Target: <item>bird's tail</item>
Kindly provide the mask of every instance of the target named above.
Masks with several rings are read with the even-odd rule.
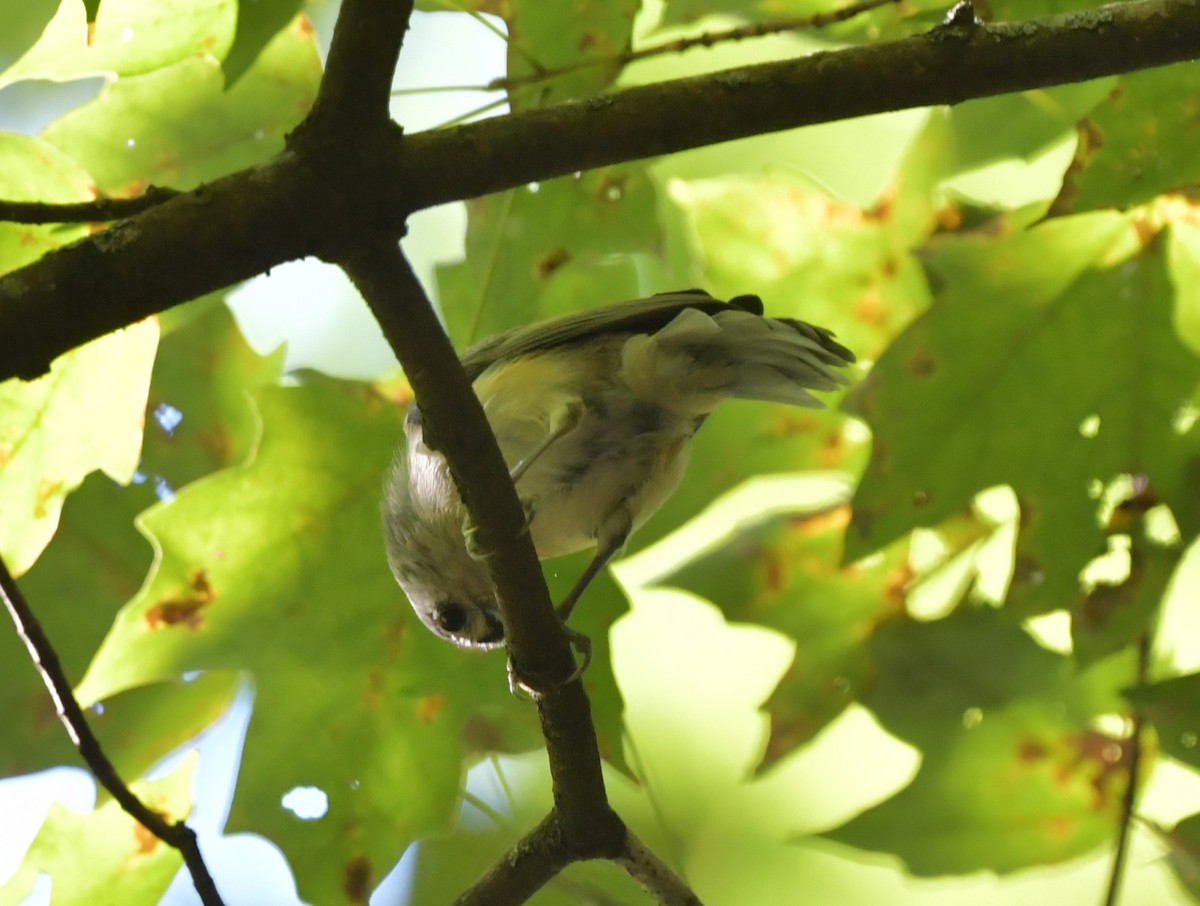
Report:
[[[769,401],[816,408],[823,406],[808,390],[828,391],[849,383],[836,369],[855,361],[853,353],[835,340],[831,331],[799,320],[766,318],[752,305],[738,305],[738,299],[730,307],[712,314],[693,308],[683,310],[667,326],[654,333],[635,336],[626,342],[622,352],[621,377],[636,395],[683,414],[707,414],[726,398]]]

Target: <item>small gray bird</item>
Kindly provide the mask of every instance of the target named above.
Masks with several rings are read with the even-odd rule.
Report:
[[[698,289],[662,294],[512,330],[478,344],[463,355],[462,363],[481,402],[529,517],[529,529],[539,558],[545,559],[595,547],[595,556],[557,611],[564,622],[587,585],[673,492],[683,473],[692,437],[719,403],[728,398],[763,400],[813,408],[823,405],[806,390],[832,390],[848,381],[833,369],[855,361],[852,353],[834,340],[832,332],[798,320],[766,318],[760,298],[744,294],[725,303]],[[465,512],[444,457],[424,444],[420,410],[414,403],[405,418],[406,448],[400,449],[387,476],[382,509],[389,565],[420,619],[435,633],[463,647],[486,649],[504,644],[505,631],[485,564],[472,555],[464,531]]]

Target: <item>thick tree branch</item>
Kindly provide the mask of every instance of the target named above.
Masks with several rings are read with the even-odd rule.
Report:
[[[392,78],[414,4],[413,0],[343,0],[333,34],[324,75],[312,113],[305,127],[306,131],[320,133],[325,140],[337,141],[345,152],[354,150],[346,147],[346,137],[361,135],[364,126],[387,121]]]
[[[368,303],[405,370],[421,408],[426,442],[446,456],[483,550],[495,552],[487,560],[504,622],[509,656],[519,680],[538,692],[537,705],[547,747],[556,808],[542,826],[561,853],[544,840],[528,837],[520,848],[533,862],[518,861],[489,884],[507,885],[510,871],[520,873],[520,887],[538,877],[543,884],[558,868],[575,859],[618,856],[625,848],[626,830],[607,802],[596,735],[587,698],[578,679],[566,682],[576,671],[571,647],[554,611],[526,525],[526,517],[480,403],[421,286],[395,242],[384,241],[339,261]],[[498,898],[478,902],[508,902]]]
[[[337,257],[380,232],[400,233],[405,218],[414,210],[591,168],[804,125],[1078,81],[1190,59],[1200,54],[1200,0],[1138,0],[1101,9],[1017,24],[961,24],[962,17],[923,36],[642,87],[404,138],[395,129],[339,138],[336,147],[318,141],[293,143],[293,148],[265,166],[232,175],[163,204],[106,233],[80,241],[0,279],[0,335],[4,340],[0,377],[41,375],[54,357],[83,342],[171,306],[251,276],[281,262],[312,254]],[[347,80],[361,69],[378,87],[385,55],[381,47],[360,67],[346,63]],[[399,13],[387,10],[389,41],[399,41]],[[387,0],[359,0],[363,3],[387,8]],[[321,102],[335,104],[336,91]]]
[[[89,726],[55,651],[4,562],[0,558],[0,595],[55,704],[57,714],[71,740],[95,778],[113,797],[124,811],[141,824],[157,838],[180,852],[204,906],[223,906],[223,902],[200,852],[195,834],[183,821],[171,823],[143,803],[123,781]]]
[[[796,127],[909,108],[958,103],[970,99],[1075,82],[1193,59],[1200,55],[1200,2],[1196,0],[1136,0],[1094,10],[1017,23],[939,26],[925,35],[633,88],[621,92],[411,136],[401,150],[401,169],[392,177],[409,188],[403,202],[422,208],[463,197],[473,197],[573,172]],[[439,167],[429,171],[428,160],[438,161]]]

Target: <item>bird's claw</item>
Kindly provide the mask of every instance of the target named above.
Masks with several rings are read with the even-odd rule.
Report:
[[[479,540],[478,536],[479,530],[468,514],[463,520],[462,531],[466,551],[471,558],[477,562],[483,562],[490,558],[494,552],[485,547]],[[524,522],[522,528],[522,534],[529,534],[534,512],[534,506],[531,500],[521,500],[524,513]]]
[[[464,517],[462,532],[467,553],[474,560],[478,562],[485,561],[492,554],[480,542],[478,536],[478,528],[469,516]]]
[[[563,686],[580,679],[590,664],[592,657],[592,644],[589,637],[565,625],[563,628],[571,645],[581,656],[575,670],[564,680],[554,685]],[[544,694],[520,678],[510,655],[507,661],[507,673],[510,692],[518,698],[525,698],[537,702]]]

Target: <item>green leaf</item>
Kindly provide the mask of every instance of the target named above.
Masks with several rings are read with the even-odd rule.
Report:
[[[165,482],[165,487],[175,489],[201,477],[245,460],[258,436],[261,422],[250,395],[277,382],[283,370],[284,348],[260,357],[248,346],[221,296],[200,299],[172,312],[174,329],[163,338],[155,365],[147,406],[148,423],[141,470],[150,480]],[[155,501],[147,498],[143,508]]]
[[[6,10],[5,27],[0,33],[0,59],[11,60],[19,57],[35,42],[53,16],[59,5],[58,0],[28,0],[19,4],[13,4]]]
[[[1180,562],[1181,550],[1145,544],[1139,537],[1131,546],[1129,575],[1117,583],[1102,582],[1097,584],[1081,600],[1072,614],[1072,646],[1077,661],[1084,666],[1133,644],[1152,630],[1167,588]]]
[[[595,60],[604,62],[567,72],[548,80],[537,80],[527,87],[510,89],[509,96],[512,109],[543,106],[571,98],[598,94],[611,85],[622,68],[615,57],[630,47],[633,22],[642,5],[636,0],[626,0],[588,5],[586,15],[575,5],[568,3],[549,5],[539,0],[513,0],[506,17],[508,24],[508,76],[518,79],[570,66],[580,61]]]
[[[536,740],[533,709],[508,694],[502,652],[483,657],[448,646],[421,627],[396,588],[383,555],[378,506],[382,475],[400,432],[400,414],[366,387],[311,377],[303,388],[261,390],[262,442],[251,462],[188,485],[170,504],[150,509],[140,521],[162,554],[142,592],[123,610],[78,691],[87,702],[142,683],[174,678],[193,670],[246,670],[255,680],[255,709],[247,736],[229,828],[262,833],[285,848],[304,898],[317,902],[342,902],[342,878],[380,879],[412,839],[446,824],[456,804],[463,750],[526,747]],[[281,797],[296,786],[317,786],[329,795],[329,814],[317,821],[302,821],[280,807]]]
[[[1022,700],[1052,699],[1063,721],[1071,725],[1084,724],[1095,715],[1125,710],[1117,691],[1132,672],[1132,657],[1106,661],[1079,675],[1073,659],[1041,647],[1003,611],[984,606],[963,606],[947,618],[925,624],[900,617],[877,626],[870,642],[872,659],[876,672],[871,690],[863,699],[888,730],[929,753],[944,745],[948,730],[972,729],[992,713]]]
[[[989,712],[972,730],[953,733],[935,749],[927,751],[916,779],[899,794],[823,836],[858,848],[886,851],[899,856],[914,875],[930,876],[988,870],[1002,873],[1060,862],[1086,853],[1114,838],[1123,784],[1127,782],[1128,745],[1088,728],[1063,722],[1057,704],[1038,698]]]
[[[6,516],[0,526],[0,554],[17,575],[29,568],[54,534],[63,500],[92,470],[103,469],[117,480],[128,481],[136,465],[141,442],[144,399],[157,338],[157,326],[149,320],[65,354],[54,362],[50,373],[32,382],[12,380],[0,384],[0,511]],[[88,175],[61,152],[39,139],[0,132],[0,196],[17,200],[75,202],[92,197]],[[0,272],[13,270],[84,234],[83,227],[42,226],[0,223]]]
[[[55,533],[63,500],[92,470],[101,469],[116,481],[128,483],[137,467],[142,438],[144,407],[158,335],[157,323],[149,319],[69,352],[55,360],[48,374],[32,382],[13,380],[0,385],[0,509],[6,516],[0,527],[0,554],[16,574],[28,569]]]
[[[189,58],[222,57],[230,46],[238,3],[234,0],[106,0],[98,15],[99,0],[91,0],[86,5],[78,0],[64,0],[36,43],[0,77],[0,87],[25,79],[47,79],[59,81],[95,76],[132,76],[157,71]]]
[[[895,853],[917,875],[958,874],[985,869],[1001,872],[1062,861],[1097,847],[1114,833],[1131,750],[1128,741],[1106,736],[1091,726],[1094,716],[1119,709],[1116,690],[1132,673],[1132,658],[1115,659],[1079,676],[1070,658],[1040,648],[1021,628],[1008,623],[1002,613],[988,609],[961,609],[951,617],[927,624],[893,620],[877,629],[870,645],[876,672],[874,689],[863,699],[888,730],[920,746],[924,757],[915,780],[898,794],[823,836],[857,847]]]
[[[123,511],[129,492],[98,476],[86,482],[67,502],[62,531],[33,569],[22,578],[20,586],[51,642],[69,680],[79,678],[110,625],[119,605],[136,592],[151,561],[151,550],[130,524],[114,517],[132,518]],[[153,684],[110,697],[88,715],[88,721],[124,777],[138,777],[156,761],[194,737],[203,728],[223,714],[237,686],[235,675],[207,674],[189,683]],[[6,775],[23,774],[66,763],[77,763],[79,758],[55,714],[53,701],[15,633],[0,633],[0,711],[23,718],[0,723],[0,770]]]
[[[1194,898],[1200,899],[1200,815],[1192,815],[1179,822],[1173,829],[1155,828],[1159,836],[1167,845],[1169,849],[1167,858],[1178,880]]]
[[[174,310],[170,319],[176,326],[161,340],[146,405],[149,416],[137,478],[141,483],[122,488],[103,475],[90,477],[66,502],[57,534],[36,564],[22,577],[21,586],[71,679],[80,678],[120,606],[137,592],[152,561],[152,548],[132,524],[142,510],[198,477],[241,461],[248,455],[261,427],[248,392],[277,379],[283,351],[263,359],[250,352],[220,299],[206,299]],[[202,682],[145,687],[104,701],[103,716],[91,717],[103,743],[114,742],[109,754],[133,776],[194,735],[222,712],[233,690],[207,675]],[[29,715],[29,720],[0,722],[0,766],[8,773],[27,772],[75,760],[64,731],[53,716],[50,698],[15,635],[0,635],[0,711]],[[109,735],[104,726],[118,722],[127,728]],[[142,722],[135,719],[139,708],[146,714]]]
[[[840,340],[860,356],[877,356],[891,336],[925,306],[927,294],[920,269],[908,248],[932,226],[932,213],[926,204],[923,211],[891,209],[877,217],[863,212],[856,205],[837,202],[796,174],[778,171],[763,175],[695,181],[675,188],[673,199],[683,207],[697,236],[707,278],[719,293],[730,295],[752,291],[763,297],[768,315],[800,318],[834,329]]]
[[[44,139],[76,160],[90,172],[101,192],[114,195],[138,194],[148,183],[187,189],[223,174],[259,163],[281,150],[284,137],[310,109],[320,79],[320,64],[311,28],[299,20],[275,37],[240,81],[226,92],[220,65],[214,56],[192,56],[145,74],[109,83],[96,99],[53,122],[43,133]]]
[[[1200,228],[1192,225],[1183,217],[1171,224],[1168,242],[1168,257],[1173,286],[1176,296],[1175,325],[1181,338],[1193,352],[1200,354]]]
[[[78,164],[49,144],[39,139],[17,134],[0,132],[0,191],[5,199],[57,203],[73,203],[94,198],[94,187],[89,176]],[[85,235],[85,230],[82,226],[32,225],[0,222],[0,274],[12,271],[36,260],[49,251]]]
[[[1146,202],[1163,193],[1193,189],[1200,181],[1200,166],[1191,150],[1200,121],[1200,107],[1195,100],[1200,92],[1200,65],[1186,64],[1125,75],[1112,91],[1107,102],[1097,108],[1083,126],[1071,180],[1064,189],[1063,200],[1071,210],[1081,211],[1104,207],[1125,207]]]
[[[94,474],[66,500],[59,532],[39,560],[18,582],[22,591],[54,647],[68,679],[79,679],[121,605],[137,591],[151,562],[151,550],[131,524],[132,514],[125,509],[127,491],[102,475]],[[23,715],[23,719],[0,722],[0,769],[7,774],[25,773],[73,761],[76,757],[55,715],[53,703],[26,649],[14,632],[0,632],[0,711]]]
[[[782,632],[797,645],[792,664],[766,705],[772,723],[763,768],[811,740],[865,691],[874,669],[866,644],[875,624],[904,604],[904,586],[911,576],[905,550],[899,545],[867,563],[839,567],[842,534],[849,517],[848,506],[822,512],[776,517],[744,529],[716,549],[660,579],[663,584],[676,586],[717,603],[728,621],[753,622]]]
[[[1072,130],[1079,121],[1105,99],[1115,80],[1105,79],[1083,83],[1002,95],[975,100],[951,108],[948,118],[952,130],[957,169],[965,170],[1005,159],[1031,159]],[[997,135],[993,125],[999,122],[1006,124],[1002,134]]]
[[[655,189],[642,166],[624,164],[469,201],[465,262],[438,269],[440,305],[451,336],[460,348],[514,326],[625,299],[637,294],[636,272],[628,259],[607,268],[604,260],[623,253],[656,252],[661,238],[654,209],[657,203]],[[597,267],[606,277],[597,279]]]
[[[1200,674],[1192,673],[1125,690],[1124,694],[1157,730],[1159,743],[1163,752],[1194,767],[1200,767],[1200,709],[1196,706],[1200,698]]]
[[[87,903],[99,906],[158,902],[182,865],[180,853],[159,840],[126,813],[112,800],[86,815],[77,814],[59,803],[52,804],[48,817],[17,873],[0,890],[0,905],[15,906],[25,901],[40,873],[52,877],[54,903]],[[191,757],[162,780],[131,784],[132,789],[148,806],[173,821],[185,818],[192,807],[191,791],[195,758]]]
[[[277,33],[292,20],[304,6],[304,0],[257,0],[250,2],[243,1],[238,4],[237,26],[233,44],[223,61],[222,65],[228,85],[232,86],[242,77]]]
[[[871,462],[855,497],[853,522],[847,536],[847,558],[855,559],[918,526],[929,526],[966,507],[977,492],[996,485],[1012,485],[1022,506],[1022,520],[1010,599],[1028,613],[1057,608],[1080,597],[1078,575],[1084,565],[1107,548],[1099,525],[1098,489],[1123,473],[1146,475],[1155,497],[1168,504],[1187,539],[1200,527],[1200,508],[1193,493],[1200,431],[1179,429],[1178,414],[1195,393],[1200,360],[1180,343],[1172,328],[1172,299],[1159,242],[1130,257],[1116,242],[1130,239],[1127,220],[1116,214],[1097,214],[1050,221],[1030,231],[997,237],[965,236],[934,245],[929,266],[946,287],[931,310],[896,340],[853,396],[849,408],[869,423],[875,435]]]

